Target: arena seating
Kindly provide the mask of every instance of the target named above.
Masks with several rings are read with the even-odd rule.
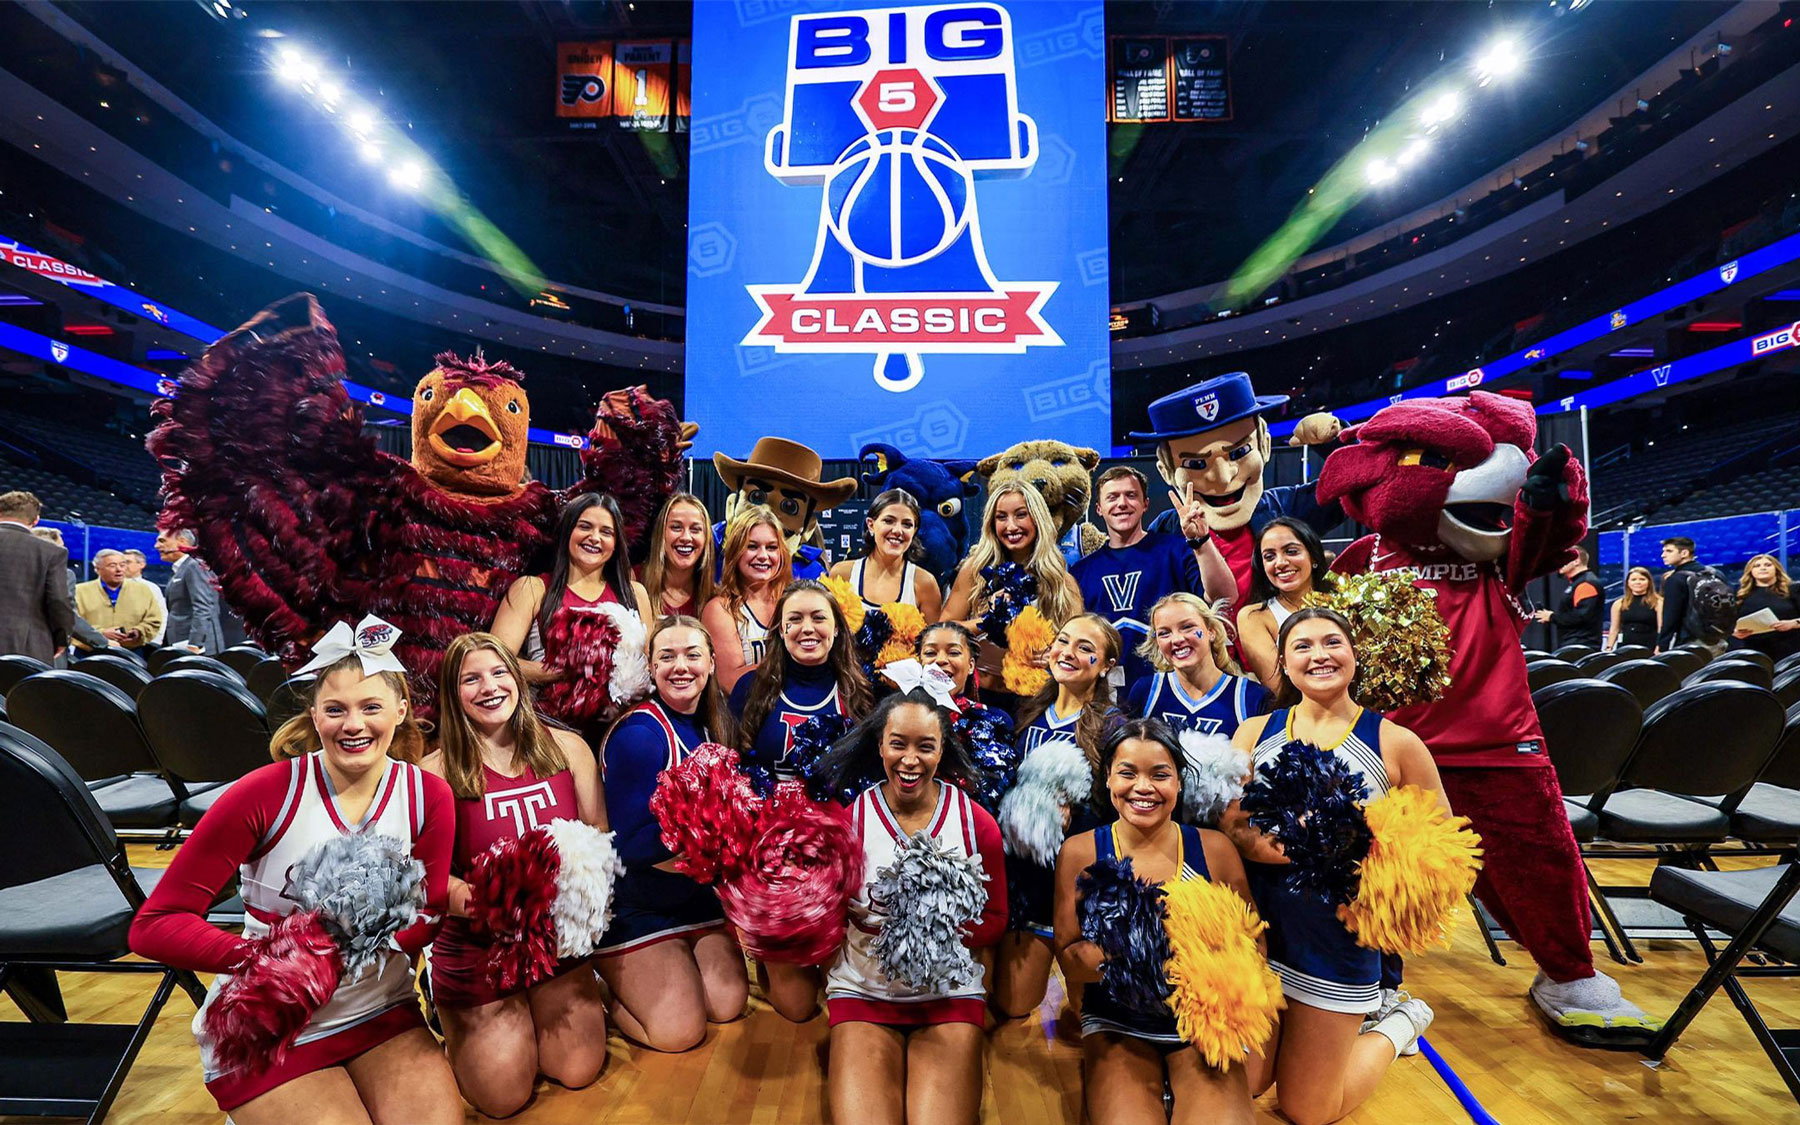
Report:
[[[0,460],[0,488],[26,490],[36,495],[44,507],[43,518],[58,520],[79,520],[90,524],[131,529],[151,530],[154,526],[154,515],[144,507],[130,500],[75,481],[41,468]],[[9,451],[0,444],[0,459]]]

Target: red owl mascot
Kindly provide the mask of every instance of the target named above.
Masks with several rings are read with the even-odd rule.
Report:
[[[331,622],[375,614],[403,630],[395,652],[408,668],[421,711],[431,715],[442,652],[461,633],[489,628],[506,589],[547,545],[563,501],[588,490],[613,494],[625,517],[618,541],[641,555],[654,515],[679,482],[689,426],[678,421],[672,406],[635,388],[605,396],[581,459],[584,478],[561,494],[526,478],[529,402],[511,365],[442,355],[413,391],[411,462],[378,450],[343,385],[344,361],[336,332],[310,294],[279,301],[212,345],[181,377],[176,395],[158,402],[147,446],[163,467],[164,526],[194,529],[198,553],[217,575],[224,595],[262,646],[295,664]]]
[[[1454,811],[1470,818],[1486,853],[1475,894],[1506,930],[1530,952],[1540,968],[1529,995],[1561,1036],[1583,1045],[1634,1050],[1659,1026],[1621,995],[1616,982],[1593,968],[1586,878],[1530,695],[1520,638],[1526,617],[1518,596],[1527,583],[1564,563],[1585,533],[1588,505],[1586,476],[1565,445],[1535,456],[1536,417],[1527,403],[1477,391],[1466,398],[1410,400],[1389,407],[1341,435],[1346,444],[1328,456],[1318,487],[1320,501],[1340,501],[1351,517],[1375,532],[1349,545],[1332,566],[1338,572],[1408,571],[1417,586],[1431,590],[1452,637],[1451,684],[1439,700],[1398,710],[1390,718],[1418,734],[1432,751]]]

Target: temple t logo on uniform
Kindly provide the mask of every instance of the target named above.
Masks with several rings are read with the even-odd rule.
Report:
[[[510,816],[519,834],[541,827],[537,814],[538,810],[551,807],[554,802],[554,794],[548,781],[541,780],[533,784],[496,793],[490,792],[483,796],[487,818],[491,821]]]

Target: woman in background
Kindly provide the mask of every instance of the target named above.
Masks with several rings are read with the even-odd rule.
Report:
[[[876,609],[885,604],[901,603],[918,607],[927,623],[937,619],[943,600],[936,578],[913,560],[921,553],[917,539],[921,511],[918,500],[905,490],[896,488],[881,492],[872,500],[865,523],[866,541],[864,556],[834,564],[829,576],[849,581],[867,608]]]
[[[1661,623],[1662,599],[1656,590],[1652,573],[1647,567],[1631,567],[1625,581],[1625,593],[1611,607],[1611,623],[1605,647],[1608,651],[1624,645],[1637,645],[1654,650]]]
[[[1763,652],[1778,662],[1800,650],[1800,599],[1796,598],[1786,571],[1774,556],[1766,553],[1754,556],[1746,564],[1738,590],[1739,618],[1768,610],[1777,620],[1768,632],[1750,633],[1740,629],[1735,631],[1733,646]]]
[[[1279,690],[1279,679],[1276,641],[1278,632],[1289,615],[1303,606],[1307,595],[1316,589],[1329,592],[1332,587],[1325,551],[1318,535],[1306,522],[1288,517],[1276,517],[1256,534],[1256,566],[1252,573],[1250,603],[1237,609],[1238,647],[1252,673],[1270,693]]]
[[[691,493],[679,492],[671,495],[656,518],[651,537],[651,553],[640,573],[648,598],[648,613],[650,620],[676,614],[697,616],[714,594],[715,559],[710,517],[702,501]]]

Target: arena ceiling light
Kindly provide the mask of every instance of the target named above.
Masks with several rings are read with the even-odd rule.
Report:
[[[1380,186],[1388,183],[1395,179],[1398,174],[1398,170],[1394,165],[1383,159],[1378,158],[1369,162],[1365,169],[1365,176],[1369,183],[1376,186]]]
[[[1419,116],[1420,124],[1428,130],[1433,130],[1455,119],[1463,110],[1463,100],[1461,92],[1455,89],[1447,89],[1430,100],[1421,111]]]
[[[1522,50],[1517,40],[1510,36],[1502,36],[1488,43],[1475,58],[1474,67],[1480,85],[1485,86],[1498,79],[1509,78],[1521,68],[1524,60]]]

